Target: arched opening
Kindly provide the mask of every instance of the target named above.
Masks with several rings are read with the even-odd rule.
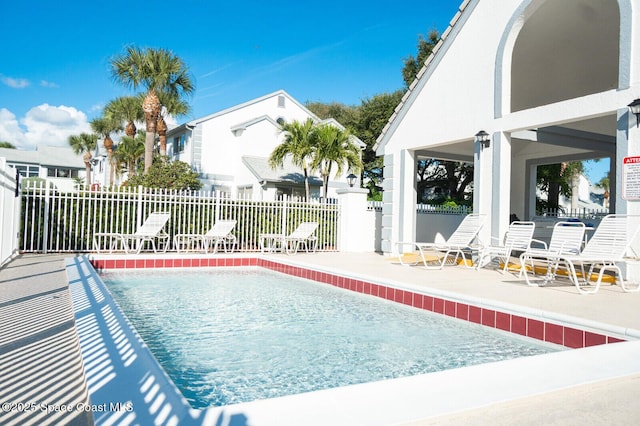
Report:
[[[565,0],[561,1],[547,1],[540,5],[523,24],[513,47],[511,66],[511,112],[519,111],[617,88],[619,83],[620,14],[617,0]]]

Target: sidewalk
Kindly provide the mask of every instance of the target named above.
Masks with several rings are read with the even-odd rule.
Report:
[[[0,423],[4,425],[93,424],[93,417],[86,411],[89,400],[73,315],[64,264],[65,255],[31,255],[18,257],[0,269],[0,404]]]

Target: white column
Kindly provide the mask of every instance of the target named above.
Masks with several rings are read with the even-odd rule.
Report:
[[[512,172],[511,147],[511,142],[508,136],[501,132],[495,132],[492,136],[492,199],[492,206],[491,210],[492,220],[492,236],[501,239],[508,229],[510,215],[512,212],[511,201],[523,203],[523,194],[519,194],[515,197],[511,192],[511,176]]]
[[[416,237],[416,182],[416,163],[414,151],[403,149],[384,157],[383,206],[382,229],[381,236],[382,240],[381,244],[383,253],[390,254],[397,250],[397,241],[414,241]]]
[[[375,249],[375,211],[367,211],[367,198],[368,190],[360,188],[343,188],[336,190],[338,200],[340,207],[340,211],[338,229],[338,250],[341,252],[373,252]]]
[[[473,198],[474,213],[486,214],[488,219],[486,224],[481,230],[479,237],[484,244],[490,243],[492,214],[492,168],[493,161],[492,157],[493,141],[491,141],[489,147],[482,148],[478,143],[474,143],[474,193]]]
[[[623,190],[623,180],[624,168],[623,163],[625,157],[640,156],[640,128],[637,127],[635,115],[629,112],[628,108],[622,108],[618,110],[618,125],[616,143],[616,150],[615,167],[611,168],[615,171],[615,187],[612,185],[610,197],[615,198],[615,211],[609,210],[613,213],[635,215],[640,215],[640,200],[627,200],[622,198]],[[630,263],[626,269],[626,278],[636,282],[640,281],[640,264],[636,263]],[[633,233],[640,222],[639,218],[633,218],[629,224],[629,234]],[[640,255],[640,242],[637,235],[632,247]]]

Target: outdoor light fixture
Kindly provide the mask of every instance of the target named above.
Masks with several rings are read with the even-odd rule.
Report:
[[[640,98],[638,98],[628,105],[629,109],[636,117],[637,123],[637,127],[640,127]]]
[[[479,143],[482,149],[487,148],[490,146],[490,135],[486,132],[484,130],[480,130],[475,136],[476,142]]]
[[[355,184],[357,180],[357,176],[352,173],[346,177],[348,183],[350,187],[354,187]]]

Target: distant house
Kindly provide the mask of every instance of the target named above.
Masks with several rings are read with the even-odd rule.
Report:
[[[56,147],[52,146],[38,145],[35,151],[29,151],[16,149],[0,148],[0,156],[6,159],[7,165],[18,171],[23,178],[38,177],[52,181],[58,189],[66,191],[74,189],[75,183],[74,179],[86,179],[86,170],[82,155],[76,155],[70,147]]]
[[[284,166],[275,170],[268,165],[268,159],[275,147],[282,143],[283,136],[280,130],[280,123],[312,119],[318,123],[329,123],[343,129],[339,123],[332,119],[323,121],[283,90],[281,90],[233,107],[181,124],[167,132],[167,154],[172,158],[189,163],[194,170],[198,172],[204,189],[224,192],[252,199],[275,199],[280,196],[304,196],[304,177],[302,169],[293,165],[290,161],[285,161]],[[347,187],[346,176],[352,171],[346,170],[341,176],[330,176],[328,197],[334,196],[335,189]],[[317,176],[310,176],[311,197],[321,196],[321,179]],[[362,148],[366,145],[355,137],[356,143]]]

